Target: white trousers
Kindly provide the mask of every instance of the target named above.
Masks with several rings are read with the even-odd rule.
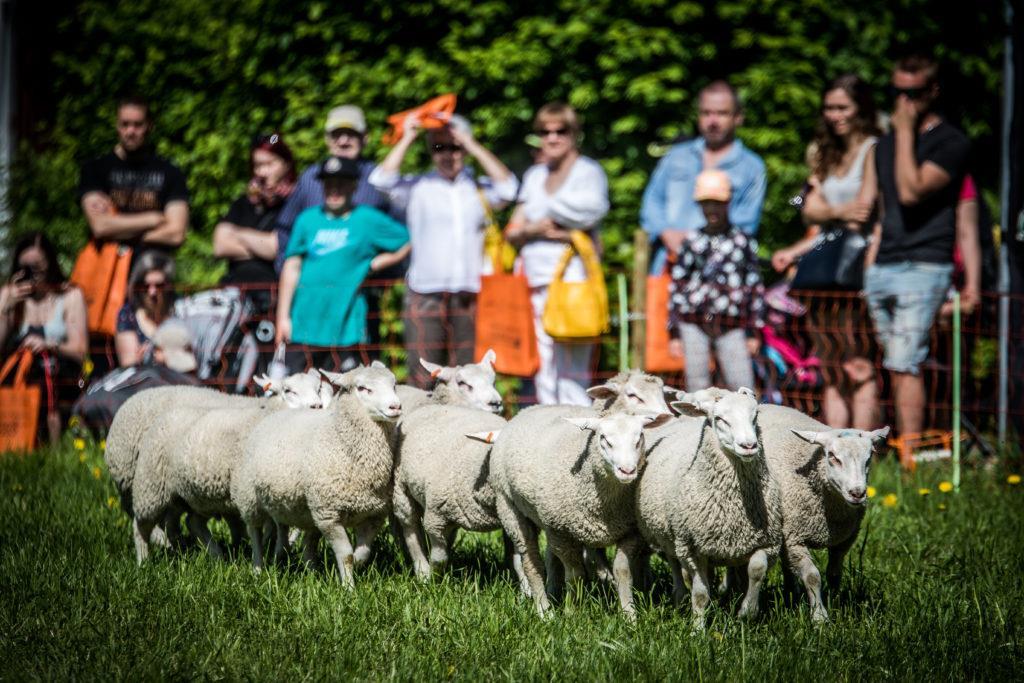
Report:
[[[577,343],[557,342],[548,335],[544,329],[542,318],[548,294],[548,286],[531,288],[531,301],[534,313],[534,322],[540,359],[540,367],[534,378],[538,403],[546,405],[556,404],[590,406],[591,400],[586,391],[591,382],[591,364],[594,348],[594,343]]]

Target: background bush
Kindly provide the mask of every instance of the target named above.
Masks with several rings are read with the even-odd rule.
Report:
[[[37,132],[20,147],[14,170],[10,238],[40,226],[53,236],[69,260],[85,240],[86,228],[74,197],[79,163],[112,148],[114,100],[119,93],[140,92],[153,99],[159,151],[177,162],[187,174],[193,201],[192,230],[181,256],[184,282],[209,285],[221,271],[211,256],[210,232],[234,196],[242,190],[247,172],[246,148],[254,133],[281,130],[304,165],[323,154],[322,121],[329,106],[350,101],[364,106],[373,129],[369,155],[380,157],[386,152],[378,142],[385,116],[445,91],[457,92],[479,135],[521,174],[529,160],[523,140],[537,106],[551,99],[567,99],[585,118],[584,151],[600,160],[610,176],[613,207],[605,231],[609,262],[622,268],[630,263],[641,192],[656,161],[647,148],[694,129],[694,93],[712,78],[729,75],[747,101],[746,122],[740,137],[766,159],[770,182],[761,233],[763,250],[791,239],[800,229],[786,201],[802,184],[804,147],[813,132],[822,84],[841,71],[856,71],[878,86],[881,106],[893,54],[909,43],[934,49],[945,64],[949,115],[976,140],[976,170],[984,187],[994,188],[998,170],[998,139],[1004,23],[1002,2],[940,3],[921,0],[866,0],[857,4],[809,0],[666,2],[658,0],[562,0],[556,3],[476,1],[330,3],[239,0],[224,4],[193,0],[110,3],[94,0],[54,5],[46,14],[56,27],[47,75],[57,99],[52,120],[37,121]]]

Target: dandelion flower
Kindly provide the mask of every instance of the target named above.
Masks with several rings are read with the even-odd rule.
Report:
[[[724,639],[724,635],[721,632],[715,631],[711,634],[716,640],[721,641]]]
[[[1018,474],[1010,474],[1007,478],[1007,483],[1013,485],[1017,485],[1021,483],[1021,476]]]
[[[73,443],[75,450],[81,451],[85,449],[85,440],[81,438],[76,438]]]
[[[867,496],[868,498],[872,498],[876,496],[877,494],[877,490],[876,488],[872,486],[868,486],[867,489]]]
[[[946,504],[943,503],[939,503],[938,506],[937,506],[940,511],[945,511],[947,508]]]
[[[952,483],[948,481],[943,481],[938,484],[939,490],[944,493],[951,492],[954,488]]]
[[[92,473],[94,477],[94,478],[99,479],[101,478],[101,474],[102,474],[100,469],[97,465],[92,468]]]
[[[86,454],[84,453],[79,454],[79,459],[80,463],[85,463],[87,458]]]
[[[101,451],[105,451],[106,449],[106,443],[105,439],[104,439],[99,442],[99,447]]]
[[[926,496],[931,494],[931,489],[927,488],[919,488],[918,491],[919,495],[924,496]]]
[[[111,509],[112,509],[116,506],[117,502],[117,498],[113,496],[109,496],[107,500],[107,507]]]
[[[895,494],[890,493],[885,496],[882,501],[883,505],[887,507],[893,507],[897,505],[898,499]]]

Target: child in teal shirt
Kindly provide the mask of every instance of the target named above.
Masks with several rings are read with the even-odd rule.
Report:
[[[375,208],[364,206],[352,206],[351,199],[361,173],[356,161],[332,156],[324,162],[318,175],[324,186],[324,205],[307,209],[296,219],[286,251],[279,284],[276,343],[288,342],[317,347],[298,357],[291,353],[287,363],[291,371],[301,371],[306,364],[343,370],[359,361],[354,349],[345,348],[336,354],[334,347],[353,347],[367,342],[367,303],[359,287],[368,274],[388,267],[400,261],[408,251],[409,234],[404,226]],[[328,363],[329,358],[340,359],[340,363]]]

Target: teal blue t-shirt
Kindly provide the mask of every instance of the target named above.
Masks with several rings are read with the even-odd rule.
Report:
[[[347,346],[365,343],[367,339],[367,303],[359,287],[369,272],[371,261],[377,254],[396,251],[409,241],[408,231],[403,225],[377,209],[359,205],[343,216],[331,217],[320,206],[307,209],[296,219],[284,258],[299,256],[303,258],[298,285],[291,307],[292,339],[296,343],[323,346]]]

